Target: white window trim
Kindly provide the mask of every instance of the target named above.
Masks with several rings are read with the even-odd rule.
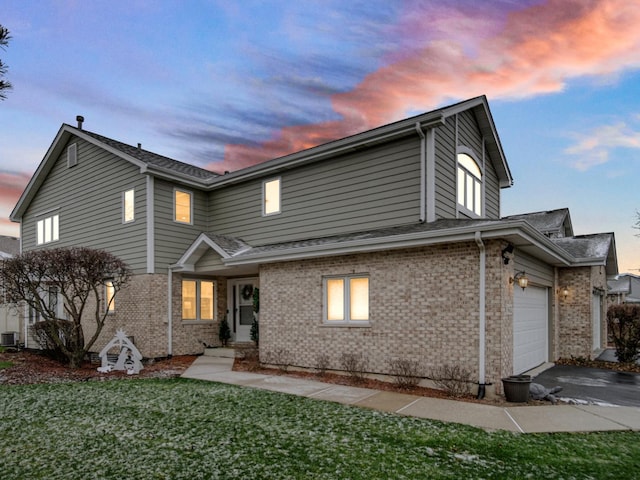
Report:
[[[468,216],[474,218],[482,218],[485,210],[484,185],[484,180],[485,174],[482,163],[478,162],[477,157],[472,150],[463,146],[459,146],[456,152],[456,202],[458,211],[463,213]],[[480,213],[468,208],[467,191],[466,184],[468,176],[474,180],[474,194],[477,187],[480,195],[479,207]],[[459,154],[464,154],[470,157],[479,169],[481,177],[479,178],[458,162],[458,157]],[[465,185],[463,185],[465,197],[465,203],[459,203],[459,191],[461,187],[458,172],[461,170],[464,174],[464,179]],[[471,202],[475,207],[475,197]]]
[[[371,288],[370,276],[367,274],[349,274],[347,275],[332,275],[323,277],[323,286],[322,297],[323,315],[322,320],[323,326],[371,326],[371,314],[370,310]],[[350,279],[367,278],[369,281],[368,300],[369,304],[369,318],[366,320],[351,320],[350,315],[351,298]],[[328,320],[328,303],[327,280],[338,279],[343,280],[344,290],[343,305],[344,311],[343,320]]]
[[[181,320],[183,324],[199,324],[214,323],[218,321],[218,282],[215,280],[204,278],[198,278],[186,277],[181,280],[180,289],[181,294],[180,303]],[[186,318],[182,317],[183,306],[182,291],[182,281],[192,281],[196,282],[196,318]],[[204,320],[200,318],[201,304],[201,282],[213,282],[214,297],[213,295],[213,319],[206,319]]]
[[[280,214],[282,211],[282,181],[281,177],[277,177],[262,181],[262,216],[271,216]],[[266,185],[270,183],[276,181],[278,182],[278,209],[279,210],[267,213],[266,210]]]
[[[59,229],[60,223],[59,214],[57,213],[45,217],[46,214],[39,215],[40,218],[36,220],[36,245],[43,245],[59,241]],[[49,221],[49,228],[47,228],[47,221]],[[47,241],[47,232],[50,236]]]
[[[135,222],[135,189],[134,188],[126,190],[122,193],[122,223],[127,224]],[[126,197],[128,192],[132,192],[133,198],[132,197],[133,218],[127,220],[126,217],[127,206]]]
[[[173,191],[172,197],[173,215],[172,219],[174,223],[185,225],[193,225],[194,200],[194,196],[193,192],[185,189],[178,188],[174,188]],[[190,197],[190,217],[189,222],[185,222],[181,221],[176,218],[176,192],[187,193]]]

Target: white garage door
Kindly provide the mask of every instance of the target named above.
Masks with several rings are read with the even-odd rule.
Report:
[[[520,374],[547,361],[548,343],[548,289],[530,286],[523,290],[516,286],[514,290],[514,327],[513,335],[514,345],[513,362],[514,374]]]

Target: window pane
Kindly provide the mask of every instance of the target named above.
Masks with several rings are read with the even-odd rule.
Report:
[[[352,278],[350,281],[350,320],[369,320],[369,278]]]
[[[44,222],[45,221],[41,220],[37,222],[37,244],[41,244],[44,243]]]
[[[280,210],[280,179],[276,179],[268,182],[265,182],[264,187],[264,213],[267,214],[278,213]]]
[[[459,168],[458,169],[457,189],[458,199],[458,204],[463,205],[465,204],[465,173],[463,169]]]
[[[183,280],[182,285],[182,319],[196,319],[196,282],[188,280]]]
[[[123,219],[125,223],[129,222],[134,220],[134,190],[129,190],[124,193],[124,217]]]
[[[474,195],[475,193],[474,207],[473,211],[478,215],[481,215],[481,184],[477,180],[473,183],[475,183],[475,188]]]
[[[115,289],[112,282],[108,281],[105,286],[106,288],[106,299],[107,311],[111,313],[115,312],[115,302],[114,297],[115,293]]]
[[[253,312],[253,306],[240,306],[239,309],[240,314],[239,323],[241,325],[247,326],[253,324],[254,317]]]
[[[467,174],[466,177],[466,192],[465,205],[469,210],[473,210],[473,204],[474,196],[473,192],[474,184],[474,180],[472,176]]]
[[[60,216],[56,215],[52,217],[52,241],[57,241],[59,238],[59,217]]]
[[[51,233],[52,229],[51,224],[52,220],[50,216],[44,220],[44,243],[51,242]]]
[[[213,320],[214,316],[214,283],[210,281],[202,281],[200,284],[201,290],[200,295],[200,320]]]
[[[327,320],[334,321],[340,321],[344,320],[344,279],[326,279],[327,301]]]
[[[175,221],[183,223],[191,223],[191,195],[189,192],[185,192],[176,190],[175,193]]]
[[[481,180],[481,173],[480,169],[477,164],[473,158],[466,154],[458,154],[457,157],[459,165],[461,165],[470,173],[475,177]]]

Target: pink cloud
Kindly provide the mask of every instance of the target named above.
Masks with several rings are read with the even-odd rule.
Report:
[[[7,206],[9,210],[12,210],[20,197],[31,177],[31,174],[21,173],[12,173],[0,172],[0,205]]]
[[[602,76],[640,67],[640,4],[626,0],[550,0],[542,4],[509,13],[502,24],[478,17],[478,8],[468,12],[461,10],[431,10],[424,18],[424,28],[416,20],[405,31],[416,37],[413,43],[409,37],[406,43],[419,45],[407,54],[392,55],[388,64],[369,74],[351,91],[333,95],[331,101],[334,111],[341,116],[340,120],[316,124],[286,127],[276,132],[271,139],[256,147],[241,145],[226,145],[224,162],[208,165],[218,171],[235,170],[403,118],[408,111],[422,110],[427,111],[447,101],[485,94],[491,99],[504,98],[522,98],[561,91],[569,79],[586,76]],[[468,27],[478,22],[489,28],[473,44]],[[420,38],[435,35],[426,28],[431,21],[438,27],[436,38]],[[411,11],[405,18],[415,18],[421,11]]]

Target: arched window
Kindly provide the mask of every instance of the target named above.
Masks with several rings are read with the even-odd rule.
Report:
[[[482,216],[482,174],[480,168],[475,160],[468,153],[458,153],[457,158],[457,198],[458,204],[468,211],[478,216]]]

